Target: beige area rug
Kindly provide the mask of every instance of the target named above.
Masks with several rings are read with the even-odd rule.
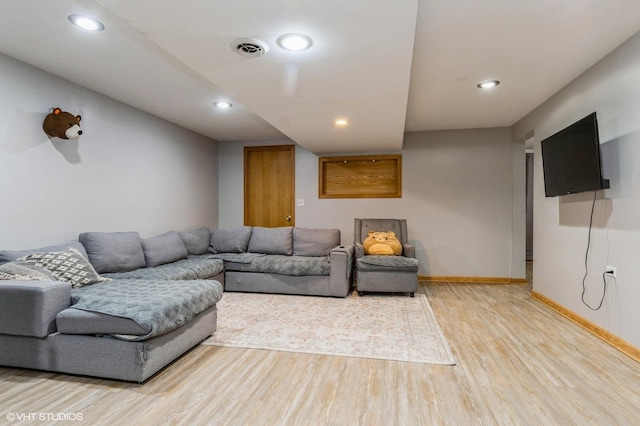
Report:
[[[209,345],[296,352],[447,365],[455,365],[454,358],[436,320],[425,294],[416,294],[414,298],[392,295],[366,295],[360,298],[355,291],[349,296],[345,299],[320,297],[240,293],[226,293],[218,303],[218,327],[216,332],[202,344]]]

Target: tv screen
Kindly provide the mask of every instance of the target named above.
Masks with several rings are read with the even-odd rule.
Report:
[[[593,113],[551,136],[541,142],[545,188],[546,197],[551,197],[609,188],[609,181],[602,178],[599,139],[596,112]]]

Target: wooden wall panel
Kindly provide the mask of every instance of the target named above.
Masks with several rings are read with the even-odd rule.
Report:
[[[402,178],[401,155],[372,155],[368,156],[324,157],[319,158],[319,198],[402,198]]]

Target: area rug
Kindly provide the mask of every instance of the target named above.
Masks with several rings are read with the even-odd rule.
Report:
[[[218,330],[202,344],[208,345],[296,352],[447,365],[455,365],[455,360],[435,318],[426,296],[418,293],[414,297],[391,295],[366,295],[361,297],[355,292],[343,299],[322,297],[241,293],[225,293],[218,303]]]

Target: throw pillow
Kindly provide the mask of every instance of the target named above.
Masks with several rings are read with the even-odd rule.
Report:
[[[111,233],[93,232],[86,232],[79,235],[79,240],[85,248],[89,256],[89,260],[98,273],[117,272],[126,272],[145,267],[145,258],[140,237],[137,232],[115,232]]]
[[[186,248],[189,255],[194,255],[205,254],[208,252],[211,236],[210,230],[206,226],[192,231],[181,231],[179,234]]]
[[[70,282],[73,288],[78,288],[87,285],[108,280],[98,275],[98,274],[92,266],[82,255],[77,249],[70,249],[59,252],[41,252],[30,254],[19,259],[17,261],[29,262],[38,267],[44,268],[53,274],[58,281]]]
[[[252,233],[252,227],[248,226],[228,229],[218,229],[212,231],[209,251],[216,254],[221,253],[242,253],[247,251],[248,243]]]
[[[150,238],[142,239],[142,246],[145,259],[146,267],[151,267],[174,262],[188,257],[187,249],[180,236],[177,231],[172,231]]]

